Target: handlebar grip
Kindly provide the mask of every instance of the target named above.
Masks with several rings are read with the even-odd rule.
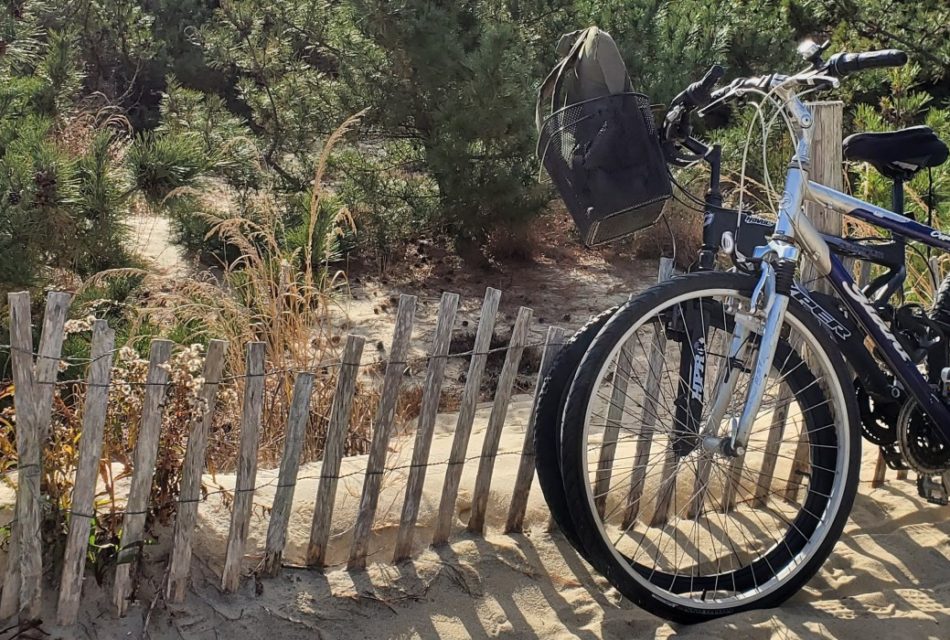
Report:
[[[710,91],[722,77],[724,74],[724,69],[721,65],[713,64],[701,80],[693,83],[687,87],[685,93],[689,104],[694,107],[702,107],[711,102]]]
[[[718,64],[713,64],[705,75],[700,81],[699,84],[701,89],[707,91],[711,90],[715,85],[723,76],[725,71],[723,67]]]
[[[858,71],[875,68],[900,67],[907,63],[908,57],[904,51],[892,49],[857,53],[838,53],[830,58],[827,65],[828,69],[837,75],[842,76]]]

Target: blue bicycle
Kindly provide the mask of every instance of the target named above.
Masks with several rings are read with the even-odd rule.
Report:
[[[927,127],[853,136],[844,143],[845,158],[868,162],[895,182],[892,212],[809,180],[814,117],[799,96],[834,89],[845,75],[865,69],[904,65],[906,54],[893,50],[823,57],[822,46],[805,50],[808,69],[795,74],[742,78],[712,92],[723,71],[717,67],[678,96],[667,113],[656,143],[674,165],[704,160],[712,170],[705,202],[704,244],[695,272],[659,284],[595,321],[574,357],[581,363],[557,373],[566,393],[549,404],[538,425],[539,456],[554,456],[542,422],[558,412],[558,487],[548,464],[542,482],[556,516],[575,546],[625,595],[652,612],[677,621],[695,622],[744,610],[776,606],[799,590],[819,569],[841,534],[857,490],[862,435],[884,450],[889,464],[917,471],[920,495],[946,505],[950,482],[950,279],[944,282],[934,309],[893,304],[894,294],[902,290],[908,240],[950,252],[950,236],[903,213],[903,183],[919,170],[945,162],[948,147]],[[690,115],[741,98],[755,98],[776,108],[796,143],[774,223],[723,207],[719,186],[719,150],[691,136]],[[891,232],[891,240],[859,240],[822,235],[803,213],[804,202],[817,203]],[[844,260],[851,258],[879,265],[881,274],[863,288],[856,285]],[[561,126],[559,143],[576,185],[583,161],[577,143],[566,144]],[[805,258],[831,292],[814,292],[797,280]],[[583,118],[596,134],[609,128],[588,109]],[[713,270],[717,254],[731,258],[730,270]]]

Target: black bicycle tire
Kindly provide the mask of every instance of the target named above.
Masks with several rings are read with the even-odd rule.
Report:
[[[839,538],[851,509],[858,484],[861,439],[857,421],[858,412],[854,396],[843,392],[843,400],[847,408],[847,432],[851,447],[840,506],[831,523],[825,538],[814,553],[786,584],[782,584],[773,592],[748,604],[716,610],[696,609],[661,599],[637,581],[620,565],[606,541],[601,536],[586,496],[587,469],[583,466],[581,449],[586,446],[582,440],[583,424],[587,401],[595,383],[594,379],[616,343],[636,320],[666,299],[685,293],[710,289],[735,289],[749,295],[752,291],[757,279],[743,274],[706,272],[675,278],[650,289],[620,308],[597,336],[579,367],[571,387],[563,419],[561,465],[567,502],[585,557],[625,596],[651,613],[679,623],[696,623],[745,610],[776,607],[796,593],[817,571],[824,562]],[[846,365],[835,349],[833,340],[804,308],[792,299],[788,309],[807,329],[827,354],[843,390],[850,379]]]
[[[597,334],[620,306],[617,306],[600,313],[575,332],[562,346],[543,381],[535,409],[534,422],[534,436],[535,464],[542,493],[555,523],[570,544],[582,554],[583,549],[571,520],[563,485],[560,464],[561,419],[571,381],[585,353]]]

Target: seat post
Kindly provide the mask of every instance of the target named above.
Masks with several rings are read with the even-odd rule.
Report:
[[[904,215],[904,195],[903,180],[899,178],[895,178],[892,187],[892,211],[899,214]]]

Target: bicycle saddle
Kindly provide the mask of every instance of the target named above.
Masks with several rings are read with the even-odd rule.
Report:
[[[868,162],[886,177],[897,180],[906,180],[922,168],[935,167],[945,162],[948,156],[948,146],[940,140],[931,128],[926,126],[915,126],[892,132],[852,134],[843,141],[843,155],[845,159]]]

